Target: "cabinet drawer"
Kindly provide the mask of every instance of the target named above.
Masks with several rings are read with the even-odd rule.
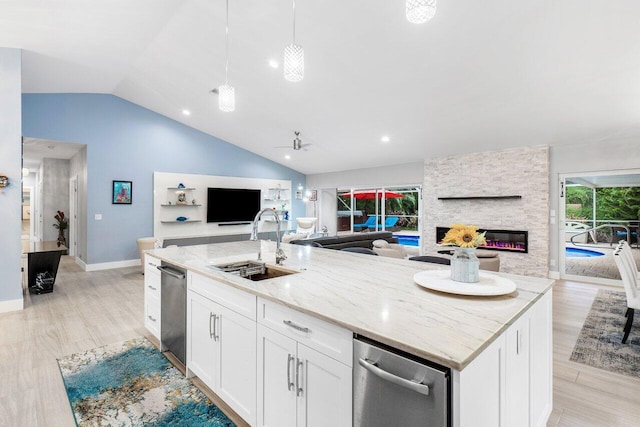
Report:
[[[159,299],[151,295],[146,295],[145,302],[145,326],[156,338],[160,339],[160,303]]]
[[[258,322],[330,357],[352,367],[353,336],[352,332],[314,317],[262,298],[258,298]]]
[[[145,272],[145,275],[153,272],[154,273],[160,273],[158,272],[157,267],[161,265],[161,261],[159,259],[147,254],[145,256],[145,264],[144,268]]]
[[[161,284],[161,278],[158,273],[157,277],[153,276],[157,273],[152,274],[145,274],[144,287],[145,299],[150,295],[160,300]]]
[[[231,286],[203,276],[195,273],[188,272],[189,278],[188,283],[189,289],[203,296],[224,306],[229,309],[256,321],[256,296],[237,289]]]

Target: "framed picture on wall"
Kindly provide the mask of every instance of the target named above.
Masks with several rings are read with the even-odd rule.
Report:
[[[310,192],[309,201],[317,201],[317,190],[313,190]]]
[[[112,192],[112,204],[132,204],[132,181],[123,181],[115,180],[112,181],[113,185]]]

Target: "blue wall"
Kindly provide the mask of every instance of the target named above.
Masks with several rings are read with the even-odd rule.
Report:
[[[299,184],[306,185],[305,175],[134,104],[112,95],[92,94],[23,94],[23,136],[87,144],[88,189],[87,200],[87,255],[83,258],[87,264],[118,261],[138,258],[136,238],[153,236],[153,171],[291,180],[293,189]],[[133,180],[133,205],[111,205],[111,192],[112,180]],[[304,216],[304,202],[295,200],[293,204],[294,212]],[[103,221],[93,220],[96,213],[103,214]]]

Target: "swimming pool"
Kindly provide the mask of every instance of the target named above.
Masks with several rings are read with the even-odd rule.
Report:
[[[420,237],[419,236],[407,235],[394,235],[392,236],[398,239],[398,243],[403,245],[410,246],[419,246],[419,241]]]
[[[585,249],[569,247],[566,247],[566,257],[571,258],[584,258],[599,257],[604,255],[604,253],[597,251]]]

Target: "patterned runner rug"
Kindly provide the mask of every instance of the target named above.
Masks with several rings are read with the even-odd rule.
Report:
[[[235,426],[210,400],[187,379],[144,337],[102,347],[69,356],[58,360],[69,400],[78,426],[201,426],[230,427]]]
[[[586,319],[570,358],[571,361],[582,363],[598,368],[633,377],[640,377],[640,312],[636,311],[632,329],[626,344],[621,344],[623,329],[626,319],[625,314],[627,306],[624,292],[599,290]]]

